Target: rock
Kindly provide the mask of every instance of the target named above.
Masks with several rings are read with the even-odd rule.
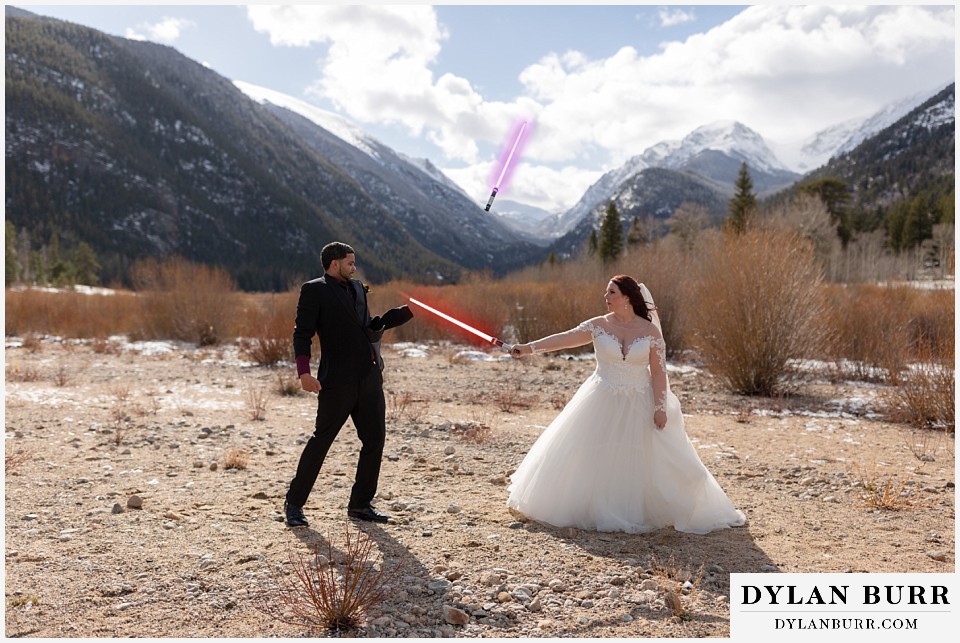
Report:
[[[457,571],[449,571],[445,576],[447,580],[452,581],[458,580],[462,577],[462,573]]]
[[[211,464],[210,462],[209,469],[211,471],[217,471],[218,467],[218,465],[216,462],[212,462]]]
[[[114,514],[119,514],[124,512],[124,510],[123,506],[118,503],[114,503],[113,508],[112,506],[111,513]]]
[[[128,498],[127,503],[127,507],[133,509],[142,509],[143,505],[143,499],[137,495],[133,495]]]
[[[658,588],[658,584],[656,580],[650,579],[642,581],[639,587],[640,591],[656,591]]]
[[[634,618],[631,614],[625,614],[621,616],[621,621],[626,622],[631,622],[635,619]]]
[[[449,445],[445,447],[444,452],[445,455],[453,455],[456,451],[456,450],[453,445]]]
[[[511,594],[505,591],[498,593],[496,598],[498,602],[502,603],[511,602],[512,598]]]
[[[482,575],[480,580],[481,584],[487,587],[490,587],[499,583],[500,581],[500,575],[496,573],[489,572]]]
[[[947,559],[947,553],[943,551],[929,551],[925,554],[930,558],[939,562],[945,562]]]
[[[470,616],[462,610],[449,605],[443,605],[443,617],[446,623],[453,625],[466,625],[470,620]]]
[[[456,514],[461,512],[461,509],[457,506],[453,504],[449,504],[447,508],[447,513]]]
[[[449,588],[451,584],[447,579],[440,579],[429,582],[427,586],[429,590],[433,591],[434,593],[441,594],[445,593]]]
[[[534,598],[527,607],[529,611],[534,612],[539,612],[542,610],[542,606],[541,602],[539,598]]]
[[[22,517],[22,519],[26,521],[32,521],[37,519],[37,514],[28,514]]]

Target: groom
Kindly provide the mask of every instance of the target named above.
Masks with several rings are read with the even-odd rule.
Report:
[[[349,518],[386,523],[390,517],[376,511],[370,504],[376,492],[385,437],[385,405],[382,376],[383,362],[380,356],[380,341],[384,330],[406,323],[413,315],[407,306],[391,309],[381,317],[370,318],[364,285],[352,277],[356,270],[355,252],[348,244],[333,242],[323,247],[320,257],[325,274],[302,285],[298,303],[293,340],[297,369],[303,390],[318,394],[318,408],[314,432],[302,452],[295,476],[286,495],[285,518],[289,527],[307,526],[308,522],[302,510],[317,478],[327,452],[348,417],[352,418],[361,444],[357,470],[348,505]],[[311,341],[314,335],[319,336],[320,358],[316,378],[310,372]]]

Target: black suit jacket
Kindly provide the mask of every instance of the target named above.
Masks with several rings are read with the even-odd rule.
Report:
[[[325,275],[305,283],[301,287],[293,336],[295,356],[310,355],[312,338],[315,334],[319,336],[320,356],[317,377],[324,389],[344,385],[355,385],[372,368],[383,368],[379,354],[379,344],[384,330],[374,331],[370,328],[370,316],[365,291],[360,281],[351,279],[347,285],[356,292],[356,300],[332,277]]]

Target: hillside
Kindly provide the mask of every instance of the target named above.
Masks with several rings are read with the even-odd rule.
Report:
[[[495,262],[494,249],[505,247],[505,228],[489,229],[481,221],[460,238],[447,234],[442,245],[427,235],[443,207],[435,204],[427,221],[397,217],[418,210],[423,203],[405,194],[371,194],[371,182],[341,167],[291,123],[243,94],[233,83],[169,47],[119,38],[77,25],[8,11],[6,22],[6,217],[33,251],[49,262],[51,253],[68,254],[82,242],[90,245],[100,262],[102,283],[124,282],[130,265],[139,258],[178,255],[195,262],[224,267],[244,290],[282,290],[319,272],[318,248],[329,240],[343,240],[355,246],[363,276],[373,281],[400,277],[429,282],[456,279],[463,267],[503,270],[531,260],[535,246],[519,244],[509,254],[514,264]],[[443,184],[420,172],[424,189]],[[480,218],[480,206],[469,204]]]

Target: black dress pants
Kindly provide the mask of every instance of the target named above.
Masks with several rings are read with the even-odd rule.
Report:
[[[322,388],[318,395],[318,408],[315,431],[305,446],[300,458],[297,470],[286,496],[286,500],[289,505],[300,507],[304,506],[316,480],[328,450],[348,418],[352,418],[361,446],[355,479],[348,504],[348,508],[362,508],[368,506],[376,493],[385,439],[385,402],[382,385],[382,373],[375,364],[356,385],[339,385],[328,388]]]

